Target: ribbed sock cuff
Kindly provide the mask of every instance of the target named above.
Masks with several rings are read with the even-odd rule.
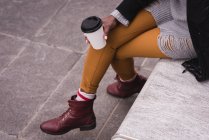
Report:
[[[94,94],[89,94],[81,91],[79,87],[79,90],[77,94],[76,100],[79,101],[88,101],[94,99],[96,95]]]
[[[128,80],[124,80],[119,77],[120,81],[125,82],[132,82],[134,79],[135,81],[135,79],[137,75],[136,73],[132,78]]]

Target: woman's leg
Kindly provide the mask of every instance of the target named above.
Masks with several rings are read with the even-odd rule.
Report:
[[[80,86],[80,87],[84,92],[89,93],[95,93],[100,82],[107,69],[111,63],[113,59],[118,48],[132,39],[148,30],[152,29],[156,27],[156,24],[152,14],[144,10],[140,12],[139,13],[129,26],[130,27],[125,27],[121,25],[120,25],[112,31],[110,33],[108,37],[107,44],[104,48],[100,50],[96,50],[94,49],[90,46],[86,57],[82,76],[82,80]]]
[[[82,89],[76,94],[79,96],[73,95],[69,101],[70,108],[64,113],[59,117],[47,121],[42,123],[40,127],[43,132],[50,134],[56,135],[63,134],[71,130],[76,128],[80,128],[80,130],[88,130],[92,129],[96,127],[96,119],[93,110],[93,103],[95,98],[95,94],[86,94],[89,93],[95,93],[99,83],[103,76],[113,59],[117,50],[120,46],[146,31],[151,29],[156,26],[154,19],[150,13],[142,10],[128,28],[119,25],[116,29],[111,32],[109,36],[107,41],[107,45],[103,49],[99,50],[95,50],[90,46],[87,54],[84,66],[83,75],[80,88]]]
[[[116,53],[115,55],[115,59],[113,60],[111,64],[113,68],[120,77],[121,79],[126,80],[131,79],[136,73],[134,70],[134,64],[133,57],[142,57],[161,58],[169,58],[163,54],[158,47],[158,35],[160,34],[160,30],[159,28],[155,28],[153,29],[148,31],[133,39],[119,48]]]
[[[162,53],[158,47],[158,36],[160,32],[159,28],[155,28],[153,29],[148,31],[144,33],[118,48],[118,49],[113,60],[111,64],[113,68],[116,72],[118,76],[117,77],[118,81],[109,85],[107,88],[107,92],[111,95],[118,97],[123,98],[129,97],[136,93],[140,92],[146,81],[146,78],[137,74],[136,73],[134,69],[134,64],[133,57],[145,57],[168,58]]]

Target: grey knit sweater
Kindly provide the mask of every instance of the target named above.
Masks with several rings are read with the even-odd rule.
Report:
[[[189,36],[187,21],[186,6],[187,0],[157,0],[159,1],[155,2],[145,9],[151,12],[155,19],[159,28],[160,28],[162,32],[169,32],[173,34],[176,34],[186,36],[184,35]],[[112,15],[120,22],[124,25],[128,27],[129,21],[120,14],[119,11],[116,10],[111,13],[111,15]],[[170,21],[172,22],[167,22]]]
[[[190,37],[187,21],[187,7],[186,9],[187,0],[170,0],[170,6],[172,21],[165,23],[161,25],[159,25],[159,28],[161,28],[161,32],[163,33],[166,32],[166,33],[170,32],[172,34],[184,37]]]
[[[160,28],[160,34],[158,37],[158,45],[160,49],[163,53],[169,57],[176,59],[188,58],[192,58],[196,56],[196,54],[192,44],[187,22],[187,0],[159,0],[149,5],[151,6],[144,8],[148,11],[151,12],[157,24],[158,28]],[[124,25],[127,26],[129,25],[129,21],[124,17],[120,13],[120,12],[116,10],[111,13],[111,15],[112,15],[120,22]],[[168,47],[168,44],[172,44],[170,45]]]

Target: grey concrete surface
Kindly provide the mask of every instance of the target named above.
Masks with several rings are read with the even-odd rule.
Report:
[[[0,98],[0,102],[4,105],[0,107],[1,111],[8,112],[1,114],[2,120],[0,119],[1,129],[10,133],[17,134],[27,123],[30,119],[37,108],[39,108],[40,104],[44,102],[62,79],[67,73],[70,68],[74,65],[76,61],[79,57],[79,55],[72,52],[66,52],[62,50],[59,50],[48,47],[44,47],[36,44],[30,44],[30,46],[27,46],[20,56],[0,75],[1,95],[5,98]],[[12,124],[16,126],[11,128]]]
[[[131,108],[113,139],[117,138],[133,140],[199,140],[208,140],[209,138],[209,95],[209,81],[202,82],[198,82],[192,74],[188,72],[181,74],[184,69],[181,65],[182,61],[175,61],[161,60],[156,66],[149,78],[147,82]]]
[[[78,130],[74,130],[62,136],[52,136],[42,133],[39,128],[41,122],[54,117],[58,116],[67,109],[67,101],[71,95],[75,94],[79,86],[85,54],[87,48],[80,30],[80,24],[82,20],[88,16],[95,15],[102,17],[109,14],[118,4],[120,0],[53,0],[0,0],[0,91],[1,95],[0,102],[0,140],[65,140],[69,139],[74,140],[109,140],[116,131],[136,97],[136,95],[125,100],[115,98],[106,94],[106,86],[113,81],[115,74],[111,67],[101,82],[97,95],[97,99],[94,107],[97,118],[97,128],[91,131],[81,132]],[[136,70],[140,73],[148,77],[158,59],[136,58]]]
[[[0,52],[0,71],[1,71],[9,65],[12,60],[14,60],[14,59],[25,47],[28,43],[26,42],[28,41],[24,41],[11,38],[6,36],[0,35],[0,45],[1,43]]]
[[[117,128],[118,130],[118,125],[121,124],[130,108],[135,100],[137,96],[138,95],[133,95],[133,96],[126,99],[120,99],[120,100],[116,106],[115,107],[114,113],[110,116],[109,120],[105,126],[101,134],[100,135],[99,140],[105,140],[109,139],[109,136],[113,136],[116,132]]]
[[[9,134],[9,135],[0,131],[0,136],[1,140],[17,140],[17,136],[15,135]]]
[[[65,5],[68,0],[29,0],[31,1],[25,0],[1,0],[0,5],[0,20],[1,18],[0,26],[0,30],[1,32],[11,34],[17,36],[32,37],[32,35],[52,17],[58,12],[60,8],[61,8]]]
[[[95,15],[101,17],[107,16],[106,15],[106,13],[110,13],[116,6],[119,1],[120,0],[114,0],[110,2],[103,0],[82,0],[84,1],[78,0],[72,0],[64,6],[57,15],[54,16],[53,19],[34,35],[34,40],[39,42],[43,42],[47,44],[51,44],[68,49],[66,48],[79,52],[84,52],[86,49],[86,45],[84,39],[81,40],[82,32],[80,32],[80,24],[84,18],[89,16],[90,15]]]

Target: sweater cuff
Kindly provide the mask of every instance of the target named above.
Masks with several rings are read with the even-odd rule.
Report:
[[[114,16],[119,22],[125,26],[128,26],[129,25],[129,21],[117,10],[114,10],[110,15]]]

